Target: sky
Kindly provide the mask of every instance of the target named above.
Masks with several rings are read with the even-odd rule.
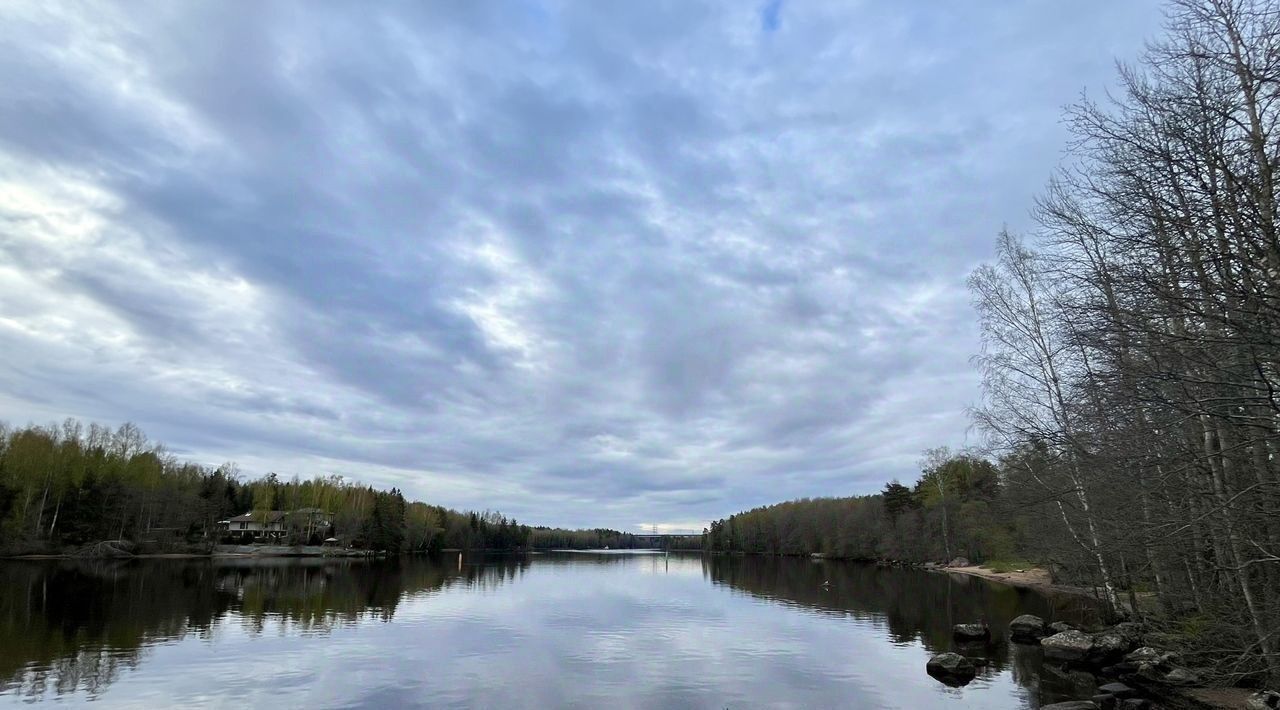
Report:
[[[794,498],[861,494],[916,477],[922,449],[978,443],[965,412],[981,395],[971,358],[980,346],[964,279],[992,253],[999,229],[1031,230],[1033,201],[1065,157],[1064,105],[1114,88],[1116,61],[1133,61],[1161,29],[1161,7],[1152,0],[859,2],[523,1],[438,2],[68,3],[0,3],[0,367],[0,418],[14,425],[62,421],[133,422],[179,457],[210,465],[234,460],[245,476],[338,474],[456,509],[496,509],[530,524],[682,531],[741,510]]]

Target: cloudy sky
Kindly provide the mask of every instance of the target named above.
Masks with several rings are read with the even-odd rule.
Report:
[[[341,474],[456,508],[496,508],[529,522],[573,526],[700,528],[708,519],[792,497],[868,493],[894,477],[911,478],[923,447],[972,443],[963,409],[979,396],[969,358],[978,345],[963,278],[987,257],[1002,225],[1025,230],[1032,201],[1063,156],[1062,106],[1113,85],[1115,59],[1132,60],[1159,31],[1161,10],[1152,0],[1059,2],[671,2],[575,1],[349,3],[319,2],[56,4],[0,4],[0,417],[16,425],[74,417],[114,424],[132,420],[180,456],[211,464],[234,459],[246,474]]]

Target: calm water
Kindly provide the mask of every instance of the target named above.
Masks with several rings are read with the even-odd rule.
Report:
[[[0,562],[0,705],[45,701],[113,707],[480,707],[737,708],[742,707],[1029,708],[1090,693],[1088,677],[1069,677],[1041,670],[1037,649],[1010,645],[1002,636],[1008,620],[1022,612],[1075,620],[1085,613],[1080,600],[1055,599],[970,578],[844,563],[764,558],[558,553],[513,559],[410,558],[369,563],[289,560],[74,562]],[[951,649],[950,626],[979,619],[987,619],[997,637],[985,652],[990,663],[972,684],[955,690],[932,679],[923,671],[930,653]]]

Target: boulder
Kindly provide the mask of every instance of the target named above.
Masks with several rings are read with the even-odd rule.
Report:
[[[1158,682],[1162,682],[1166,673],[1171,669],[1174,655],[1149,646],[1145,646],[1134,650],[1127,654],[1121,664],[1126,673],[1132,673],[1146,680]]]
[[[1141,624],[1134,622],[1123,622],[1114,626],[1111,630],[1111,632],[1118,635],[1123,638],[1129,646],[1129,650],[1142,646],[1145,639],[1145,631]]]
[[[1045,705],[1040,705],[1040,710],[1098,710],[1098,705],[1091,701],[1087,700],[1072,701],[1062,702]]]
[[[1151,710],[1153,707],[1151,701],[1140,698],[1128,698],[1122,700],[1119,706],[1120,710]]]
[[[1245,706],[1245,710],[1280,710],[1280,692],[1272,691],[1267,690],[1254,693],[1246,700]]]
[[[965,685],[976,676],[976,668],[970,660],[957,653],[948,652],[933,656],[928,662],[926,668],[928,674],[938,680],[949,685]]]
[[[1151,664],[1141,664],[1136,670],[1132,672],[1133,677],[1149,683],[1159,684],[1164,683],[1168,668]]]
[[[1120,710],[1123,706],[1123,700],[1136,697],[1137,691],[1122,683],[1112,682],[1103,685],[1097,688],[1097,694],[1092,697],[1092,701],[1103,710]]]
[[[1127,662],[1139,665],[1167,665],[1172,658],[1172,654],[1160,650],[1149,646],[1145,646],[1136,649],[1127,654],[1123,659]]]
[[[1009,625],[1010,636],[1015,641],[1024,641],[1033,642],[1038,641],[1046,635],[1046,626],[1044,620],[1036,615],[1024,614],[1013,619]]]
[[[1109,632],[1092,635],[1093,646],[1089,652],[1088,662],[1101,665],[1117,660],[1132,648],[1126,640],[1118,634]]]
[[[1055,634],[1045,638],[1040,641],[1046,660],[1066,662],[1078,662],[1086,660],[1092,651],[1094,644],[1092,637],[1079,631],[1072,630]]]
[[[967,558],[961,557],[956,557],[947,565],[950,567],[966,567],[970,566],[970,562]]]
[[[1048,633],[1053,634],[1061,633],[1067,631],[1075,630],[1075,626],[1066,622],[1059,621],[1048,624]]]
[[[958,624],[953,627],[953,636],[957,641],[966,642],[985,641],[990,639],[990,632],[989,628],[986,624],[978,623],[970,624]]]

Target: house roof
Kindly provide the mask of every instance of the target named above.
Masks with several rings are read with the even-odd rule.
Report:
[[[262,512],[251,512],[230,518],[228,522],[260,522],[264,521],[268,523],[277,522],[281,520],[286,514],[282,511],[264,511]]]

